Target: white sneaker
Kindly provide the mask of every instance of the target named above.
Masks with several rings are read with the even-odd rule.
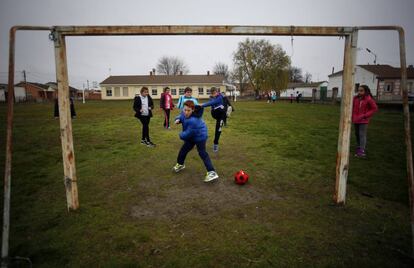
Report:
[[[213,181],[219,178],[218,174],[214,171],[211,171],[207,172],[207,174],[204,180],[204,182],[208,182]]]
[[[173,168],[173,172],[174,171],[177,173],[184,169],[185,167],[185,165],[181,165],[177,163]]]

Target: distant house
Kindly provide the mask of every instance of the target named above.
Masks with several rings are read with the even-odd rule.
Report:
[[[170,88],[172,96],[175,99],[184,94],[184,89],[187,87],[191,87],[193,91],[193,96],[197,98],[209,98],[210,90],[212,86],[219,88],[222,93],[226,90],[226,86],[223,84],[224,76],[220,75],[211,75],[208,71],[206,75],[156,75],[150,71],[150,75],[113,76],[109,77],[100,83],[103,100],[112,100],[133,99],[136,94],[140,93],[140,89],[145,86],[149,89],[149,93],[153,99],[160,99],[160,97],[164,87],[168,86]]]
[[[391,100],[402,100],[402,91],[400,86],[401,80],[401,69],[393,67],[389,65],[381,65],[357,65],[355,68],[355,76],[354,80],[355,86],[355,93],[360,84],[368,85],[371,90],[372,95],[378,100],[388,101]],[[342,83],[343,71],[340,71],[329,75],[329,81],[328,90],[338,90],[338,96],[342,96]],[[414,69],[411,64],[407,69],[407,89],[410,95],[414,93]]]
[[[56,82],[49,82],[45,84],[46,86],[50,87],[50,89],[54,91],[53,98],[57,98],[58,87]],[[77,93],[79,90],[71,86],[69,86],[69,96],[75,98],[76,98],[77,94]]]
[[[0,84],[0,102],[6,102],[6,101],[7,93],[6,95],[8,85],[6,84]]]
[[[281,91],[280,97],[283,98],[290,98],[292,94],[294,97],[298,93],[302,94],[302,98],[307,98],[311,99],[314,93],[315,95],[315,99],[318,100],[325,100],[329,98],[332,98],[332,92],[328,92],[327,87],[329,82],[325,81],[319,81],[321,82],[305,83],[298,83],[290,82],[285,90]]]

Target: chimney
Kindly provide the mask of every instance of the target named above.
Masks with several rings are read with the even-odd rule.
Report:
[[[156,73],[156,69],[154,68],[152,70],[154,76]]]
[[[332,67],[332,75],[334,72],[334,67]]]
[[[183,75],[183,71],[180,71],[180,75]]]
[[[210,75],[210,71],[208,69],[207,74],[208,77]]]
[[[151,72],[150,70],[150,76],[154,75],[153,74],[152,70]]]

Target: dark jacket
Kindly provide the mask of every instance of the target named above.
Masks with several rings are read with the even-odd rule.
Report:
[[[370,95],[366,95],[361,98],[359,96],[355,96],[353,100],[352,122],[356,124],[368,124],[370,119],[374,113],[378,110],[376,103]]]
[[[188,118],[185,117],[184,113],[181,113],[175,120],[179,119],[183,126],[183,131],[179,134],[181,140],[187,141],[191,141],[196,143],[206,141],[208,137],[207,131],[207,127],[205,123],[202,119],[203,109],[202,107],[197,105],[195,110],[192,115]]]
[[[135,112],[135,117],[139,118],[142,116],[140,111],[142,107],[141,97],[140,96],[136,96],[134,99],[134,103],[133,108]],[[149,110],[149,117],[152,117],[152,109],[154,109],[154,106],[152,98],[148,95],[148,105],[150,109]]]
[[[165,98],[166,94],[164,93],[161,94],[160,103],[160,108],[165,109],[167,108],[165,108],[166,100],[165,102],[166,96]],[[168,109],[173,110],[174,106],[171,94],[170,97],[170,108]]]
[[[76,116],[76,112],[75,110],[73,98],[70,98],[70,108],[71,118],[77,117]],[[59,112],[58,99],[55,99],[54,112],[54,117],[59,117]]]
[[[220,92],[216,97],[212,97],[207,103],[202,104],[202,107],[206,107],[211,106],[212,108],[212,110],[221,109],[225,110],[224,109],[224,101],[223,96]]]

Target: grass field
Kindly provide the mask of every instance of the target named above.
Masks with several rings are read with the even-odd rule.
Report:
[[[139,145],[141,126],[133,116],[132,101],[75,103],[78,116],[73,122],[75,152],[79,189],[80,211],[67,213],[58,120],[52,118],[53,108],[51,104],[15,105],[15,112],[11,216],[10,255],[29,257],[36,267],[238,267],[409,267],[413,264],[408,257],[411,247],[402,112],[381,110],[373,119],[368,131],[368,159],[357,159],[351,156],[346,207],[333,206],[332,198],[335,182],[335,165],[339,120],[339,106],[280,103],[274,105],[261,102],[238,102],[235,107],[236,111],[222,134],[220,153],[212,154],[213,122],[208,110],[204,116],[209,128],[208,151],[220,176],[219,182],[210,185],[202,182],[205,171],[196,151],[190,152],[186,162],[187,167],[181,174],[174,174],[171,170],[182,142],[178,138],[180,127],[174,126],[171,131],[163,130],[161,114],[158,110],[150,125],[151,136],[157,147],[153,149]],[[4,175],[5,107],[3,103],[0,107],[0,174]],[[243,187],[233,183],[233,173],[243,168],[250,176],[250,182]]]

